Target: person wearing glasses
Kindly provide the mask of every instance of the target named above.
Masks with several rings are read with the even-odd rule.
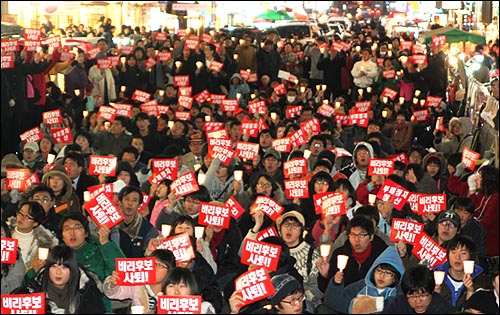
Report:
[[[45,261],[41,261],[38,257],[38,247],[51,248],[58,245],[59,241],[51,232],[41,225],[42,219],[44,218],[45,214],[43,207],[37,201],[25,201],[20,204],[16,213],[15,226],[11,232],[13,238],[18,240],[18,246],[25,265],[25,271],[33,275],[43,267]]]
[[[302,286],[293,276],[285,274],[273,276],[271,280],[275,289],[275,294],[269,298],[272,308],[269,313],[282,314],[312,314],[305,309],[304,301],[307,299]]]
[[[343,245],[332,252],[329,259],[325,257],[319,259],[317,264],[319,273],[318,276],[318,286],[322,292],[325,292],[329,282],[332,277],[338,277],[342,276],[345,286],[360,280],[364,278],[370,269],[373,263],[376,259],[388,246],[379,238],[374,238],[374,226],[371,220],[363,216],[356,216],[348,222],[346,231],[349,239]],[[337,266],[337,255],[348,255],[349,259],[344,270],[339,270]]]
[[[116,242],[110,240],[110,229],[104,225],[100,227],[96,235],[91,235],[88,219],[81,213],[76,213],[72,212],[65,215],[60,221],[58,233],[60,238],[68,247],[73,248],[79,263],[84,267],[93,273],[102,281],[111,274],[115,269],[115,262],[116,258],[125,258],[125,255]],[[108,313],[112,311],[111,301],[106,296],[102,295],[102,300]]]
[[[407,269],[403,276],[401,283],[403,294],[389,298],[381,313],[386,314],[413,314],[417,313],[438,314],[453,314],[455,311],[452,305],[447,301],[438,293],[434,291],[435,287],[435,282],[433,272],[424,265],[416,265]]]
[[[38,202],[43,208],[45,212],[44,218],[42,220],[41,224],[55,235],[57,234],[58,226],[61,216],[56,213],[54,208],[55,204],[55,195],[53,191],[50,187],[45,184],[40,184],[32,185],[25,193],[27,199]]]
[[[401,294],[400,281],[404,271],[404,267],[402,262],[395,247],[388,247],[374,262],[364,278],[344,287],[343,280],[343,276],[340,272],[330,280],[325,295],[325,302],[333,311],[346,314],[358,314],[362,311],[368,313],[380,312],[382,307],[389,297],[395,296]],[[380,298],[384,303],[377,302]]]
[[[108,298],[122,300],[131,299],[132,301],[131,306],[143,306],[146,314],[156,314],[157,310],[157,297],[162,291],[162,286],[170,270],[172,270],[175,266],[175,256],[170,250],[164,249],[156,249],[147,257],[154,257],[156,260],[155,273],[156,271],[156,282],[153,284],[129,286],[121,286],[117,285],[119,277],[115,270],[111,275],[106,278],[103,284],[103,292]]]

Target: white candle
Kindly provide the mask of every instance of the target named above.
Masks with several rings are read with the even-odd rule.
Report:
[[[423,106],[425,105],[426,101],[426,99],[421,99],[420,101],[420,105]]]
[[[89,111],[85,110],[83,112],[83,118],[86,118],[88,116],[88,112]]]
[[[374,194],[369,194],[369,203],[370,205],[374,205],[376,200],[376,195]]]
[[[164,90],[159,90],[158,92],[160,96],[164,96],[165,92]]]
[[[54,161],[56,156],[53,154],[48,154],[47,161],[48,164],[52,164]]]
[[[201,164],[200,163],[196,163],[195,165],[194,163],[194,171],[196,172],[197,171],[201,168]]]
[[[342,103],[338,101],[336,102],[335,103],[335,108],[338,109],[340,108],[341,104]]]
[[[419,90],[415,90],[415,96],[418,97],[421,93],[421,91]]]
[[[238,54],[233,54],[233,59],[236,60],[238,59]]]
[[[236,93],[236,98],[239,100],[241,97],[241,93]]]
[[[75,96],[77,96],[77,98],[80,94],[80,90],[79,89],[75,89],[74,92]]]
[[[252,93],[250,96],[251,99],[254,99],[256,96],[256,94]]]
[[[87,202],[91,200],[91,196],[89,191],[84,191],[83,196],[85,202]]]
[[[325,257],[325,258],[329,256],[331,247],[331,244],[321,244],[320,247],[320,253],[321,257]]]
[[[109,121],[105,121],[107,122],[104,122],[104,126],[107,131],[110,127],[111,123]]]
[[[51,74],[50,77],[50,81],[53,82],[56,80],[56,75]]]
[[[140,305],[136,306],[131,306],[131,314],[144,314],[144,306]]]
[[[301,86],[300,88],[300,92],[303,93],[305,92],[306,88],[307,87]]]
[[[182,64],[182,62],[180,61],[176,61],[175,64],[176,68],[180,68]]]
[[[205,181],[206,176],[205,175],[204,173],[200,172],[198,175],[198,183],[199,185],[203,185]]]
[[[355,50],[357,51],[355,52],[360,52],[361,50],[361,46],[356,46]]]
[[[167,224],[162,224],[161,229],[161,234],[166,237],[168,237],[171,231],[171,225]]]
[[[337,258],[337,268],[341,271],[343,271],[345,268],[347,264],[349,257],[350,256],[344,255],[338,255]]]
[[[322,91],[325,91],[327,87],[327,85],[326,84],[322,84],[321,87]]]
[[[388,103],[388,97],[387,96],[383,96],[383,103],[386,104]]]
[[[125,64],[126,58],[127,57],[121,57],[120,60],[122,64]]]
[[[402,64],[406,64],[408,60],[408,57],[403,55],[403,56],[400,57],[400,59],[402,63]]]
[[[367,88],[367,93],[371,93],[372,91],[372,87],[370,86],[368,87]]]
[[[277,113],[273,112],[272,113],[271,111],[270,116],[272,120],[276,120],[277,117]]]
[[[399,102],[400,104],[404,104],[405,100],[405,97],[399,97]]]
[[[38,258],[41,260],[46,260],[48,256],[49,252],[49,248],[47,248],[39,247],[38,250]]]
[[[126,88],[126,86],[122,85],[120,90],[122,91],[120,92],[125,92]]]
[[[326,99],[322,101],[322,103],[328,105],[328,102],[330,102]]]
[[[195,238],[198,239],[202,239],[203,237],[204,230],[204,226],[195,226]]]
[[[388,49],[391,50],[392,50],[393,47],[392,44],[388,44]]]
[[[387,118],[388,114],[388,111],[387,110],[383,110],[382,112],[382,116],[383,118]]]
[[[441,285],[443,283],[446,273],[443,271],[434,271],[434,277],[436,286],[437,285]]]
[[[463,261],[464,273],[467,274],[472,274],[474,271],[474,261],[472,260],[465,260],[467,261]]]
[[[417,97],[414,97],[413,100],[413,104],[416,104],[414,105],[418,104],[419,100]]]
[[[204,117],[206,122],[210,122],[211,121],[211,117],[207,115]]]
[[[316,89],[318,92],[321,88],[321,85],[317,84],[319,85],[316,85]]]
[[[306,149],[305,151],[304,149],[304,158],[307,159],[310,157],[311,153],[311,151]]]
[[[236,181],[240,181],[242,180],[243,172],[242,170],[235,170],[234,173],[234,180]]]
[[[388,51],[388,57],[392,57],[392,51]]]
[[[361,96],[363,96],[363,89],[359,88],[361,89],[358,89],[358,94]]]
[[[168,121],[167,125],[169,129],[172,129],[174,125],[174,121]]]
[[[199,70],[203,65],[203,62],[199,61],[196,62],[196,66]]]

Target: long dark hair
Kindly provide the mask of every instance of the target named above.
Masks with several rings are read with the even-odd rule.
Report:
[[[166,289],[169,284],[173,284],[176,285],[180,283],[184,283],[190,290],[190,295],[196,295],[200,294],[198,284],[194,274],[190,269],[181,267],[173,267],[169,272],[167,277],[164,282],[162,286],[162,292],[166,292]]]
[[[80,270],[75,251],[71,248],[65,245],[59,245],[52,248],[48,257],[45,263],[45,268],[43,272],[41,285],[42,291],[47,292],[48,285],[51,281],[49,274],[50,268],[55,265],[62,265],[70,269],[70,278],[64,289],[70,292],[69,299],[70,299],[68,312],[72,314],[76,313],[80,302],[79,286],[80,282]]]

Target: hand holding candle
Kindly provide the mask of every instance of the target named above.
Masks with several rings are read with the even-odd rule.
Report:
[[[464,261],[463,262],[464,273],[466,274],[472,274],[474,271],[474,264],[475,264],[473,260],[466,260]]]
[[[434,277],[436,286],[437,285],[441,285],[443,283],[446,273],[443,271],[434,271]]]
[[[339,271],[343,272],[343,271],[346,267],[349,257],[350,256],[344,255],[338,255],[337,258],[337,267],[339,270]]]
[[[320,253],[321,257],[325,258],[325,259],[329,256],[331,248],[331,245],[329,244],[321,244],[320,247]]]
[[[161,234],[166,237],[168,237],[171,231],[171,225],[167,224],[162,224],[161,229]]]
[[[53,154],[48,154],[47,159],[47,163],[49,164],[53,164],[56,156]]]
[[[240,181],[242,180],[243,172],[242,170],[235,170],[234,173],[234,180],[236,181]]]
[[[195,226],[195,238],[198,239],[202,239],[203,237],[203,235],[205,227],[203,226]]]
[[[47,248],[39,247],[38,250],[38,258],[41,260],[46,260],[48,256],[49,252],[49,248]]]

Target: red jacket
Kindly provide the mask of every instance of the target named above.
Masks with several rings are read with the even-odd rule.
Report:
[[[58,62],[61,55],[56,48],[54,50],[51,62],[45,70],[41,73],[33,74],[33,78],[34,88],[37,89],[40,95],[40,99],[34,103],[34,105],[45,106],[46,102],[46,93],[47,86],[45,77],[49,72],[56,64]],[[29,61],[31,62],[32,54],[28,54]]]
[[[485,229],[486,233],[487,256],[499,256],[499,229],[498,225],[499,219],[499,193],[496,192],[490,195],[478,194],[474,193],[468,196],[473,202],[476,208],[475,207],[474,217],[479,220]]]
[[[370,182],[370,180],[369,179],[365,179],[358,187],[356,190],[356,193],[357,201],[363,205],[368,205],[369,203],[369,194],[373,194],[377,195],[379,190],[381,187],[380,185],[376,185],[371,189],[373,190],[369,191],[367,186]]]
[[[450,174],[447,184],[448,191],[453,194],[457,195],[461,197],[466,197],[468,194],[469,189],[467,181],[461,181],[459,176],[455,176],[454,174]]]

